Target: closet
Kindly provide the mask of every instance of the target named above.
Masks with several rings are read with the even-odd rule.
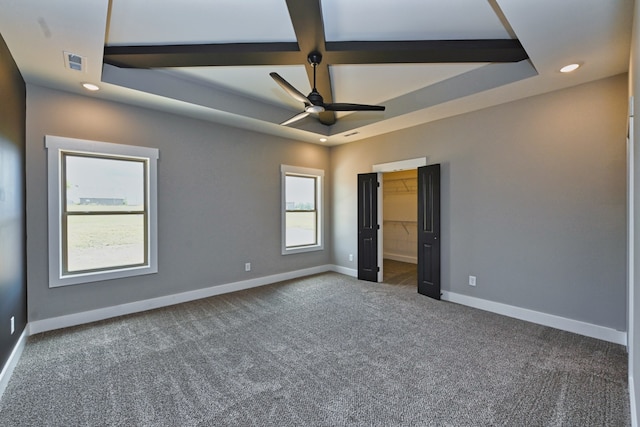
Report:
[[[383,173],[383,259],[388,260],[400,261],[406,263],[417,264],[417,169]]]

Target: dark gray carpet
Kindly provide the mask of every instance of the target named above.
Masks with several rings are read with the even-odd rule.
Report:
[[[371,283],[332,273],[327,273],[139,314],[30,337],[0,404],[0,426],[518,426],[630,426],[627,384],[626,357],[624,347],[445,302],[438,302],[417,294],[414,287]]]

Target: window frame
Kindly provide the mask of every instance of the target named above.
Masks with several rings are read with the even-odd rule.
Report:
[[[47,135],[45,135],[45,146],[47,150],[48,178],[48,230],[49,284],[50,288],[157,273],[158,269],[157,256],[157,161],[159,157],[159,149]],[[104,159],[141,161],[146,164],[144,173],[146,222],[144,226],[146,253],[146,261],[141,264],[104,268],[75,272],[67,272],[63,261],[64,245],[66,245],[64,220],[66,213],[65,203],[66,197],[64,156],[68,155]]]
[[[324,214],[323,210],[324,202],[323,182],[324,178],[324,170],[286,165],[281,165],[281,254],[285,255],[323,250],[324,248],[324,229],[323,224]],[[286,215],[288,211],[286,205],[286,176],[295,176],[306,177],[315,179],[315,196],[316,228],[316,243],[312,244],[288,247],[286,243]],[[296,212],[309,212],[307,211],[293,211]]]

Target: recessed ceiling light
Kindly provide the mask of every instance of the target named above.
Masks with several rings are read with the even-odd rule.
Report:
[[[86,89],[90,91],[97,91],[100,89],[99,86],[96,85],[91,83],[82,83],[82,86]]]
[[[327,141],[327,138],[323,138],[325,137],[321,138],[320,137],[320,142],[324,142],[323,143]]]
[[[560,70],[560,72],[564,73],[568,73],[574,71],[580,67],[580,64],[576,63],[575,63],[564,66]]]

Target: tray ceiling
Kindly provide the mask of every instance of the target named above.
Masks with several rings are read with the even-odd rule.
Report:
[[[458,0],[445,2],[438,0],[290,0],[181,0],[159,2],[148,0],[94,0],[90,2],[29,0],[20,1],[0,0],[0,30],[27,82],[79,93],[84,80],[99,84],[103,90],[91,95],[277,135],[318,143],[319,137],[327,137],[329,146],[344,143],[501,103],[625,72],[627,71],[633,0],[579,0],[522,2],[514,0]],[[200,44],[219,46],[286,46],[292,53],[270,55],[261,50],[250,65],[233,64],[239,50],[217,56],[231,65],[163,67],[147,69],[128,68],[109,58],[109,48],[190,45]],[[339,113],[335,123],[327,127],[311,117],[286,128],[278,123],[301,111],[302,105],[292,99],[268,76],[275,71],[306,95],[311,90],[310,67],[304,60],[317,34],[326,43],[315,46],[325,55],[326,83],[319,91],[331,101],[386,105],[386,112]],[[503,63],[491,61],[428,63],[418,51],[415,64],[407,60],[408,55],[401,52],[405,41],[488,40],[517,40],[529,59]],[[356,48],[367,49],[391,41],[401,61],[376,63],[381,54],[360,58]],[[78,72],[64,68],[63,51],[75,53],[85,58],[86,71]],[[300,18],[308,8],[317,10],[322,25],[315,29]],[[571,75],[560,74],[557,69],[569,62],[580,62],[584,66]],[[350,53],[341,56],[334,52],[344,48]]]

